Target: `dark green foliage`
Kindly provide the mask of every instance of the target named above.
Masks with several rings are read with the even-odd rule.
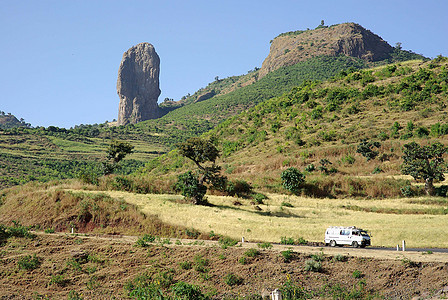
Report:
[[[294,245],[295,243],[293,238],[292,237],[286,238],[288,237],[281,237],[281,239],[280,244],[287,245]]]
[[[358,279],[363,277],[363,275],[361,271],[357,270],[355,270],[354,272],[353,270],[352,276],[353,278]]]
[[[281,250],[281,254],[284,260],[284,262],[289,262],[293,256],[294,253],[293,250],[289,249],[288,250],[282,251]]]
[[[219,151],[210,139],[208,140],[200,138],[191,138],[186,141],[177,145],[180,155],[190,159],[195,163],[199,170],[199,176],[194,176],[190,171],[178,176],[178,181],[176,185],[177,189],[182,191],[182,193],[187,199],[194,200],[193,204],[207,204],[203,201],[203,197],[208,189],[203,183],[209,183],[214,189],[222,191],[226,189],[228,183],[226,177],[219,174],[222,167],[215,165],[215,161],[219,156]],[[212,163],[208,166],[205,166],[204,163]]]
[[[182,281],[177,283],[171,286],[171,288],[172,292],[176,299],[183,300],[181,299],[190,300],[197,300],[208,299],[208,297],[204,296],[201,291],[201,289],[197,286],[183,282]]]
[[[258,243],[257,246],[262,249],[268,249],[272,248],[272,244],[268,242],[263,242],[265,243]]]
[[[313,296],[307,293],[303,287],[289,279],[279,288],[282,296],[282,299],[289,300],[308,299],[313,298]]]
[[[300,190],[301,185],[305,182],[305,175],[304,175],[297,169],[293,167],[291,167],[281,173],[281,176],[283,187],[293,193],[298,193]]]
[[[110,159],[114,161],[114,163],[118,163],[122,160],[123,160],[126,155],[129,154],[133,153],[133,149],[134,147],[130,144],[126,142],[116,141],[118,140],[113,140],[110,144],[108,149],[107,150],[107,159]]]
[[[224,282],[228,285],[230,286],[239,285],[243,283],[243,278],[236,275],[232,273],[228,273],[228,274],[224,276]]]
[[[252,198],[257,204],[263,204],[263,201],[268,199],[269,198],[265,195],[261,193],[257,193],[253,195]]]
[[[238,244],[238,241],[228,237],[221,237],[218,241],[222,248],[225,249],[229,247],[234,246]]]
[[[366,160],[368,161],[374,159],[378,156],[379,152],[372,149],[377,148],[378,148],[382,145],[378,142],[369,141],[365,139],[361,141],[361,142],[357,147],[357,153],[359,153],[368,159]]]
[[[245,256],[250,257],[254,257],[259,255],[260,253],[257,249],[251,248],[247,250],[244,254]]]
[[[192,171],[188,171],[178,176],[178,180],[176,184],[175,189],[180,191],[183,196],[190,200],[195,204],[205,204],[208,202],[204,198],[207,188],[205,185],[199,183],[197,176],[193,175]]]
[[[246,198],[250,196],[253,192],[253,187],[247,182],[243,180],[236,180],[234,181],[228,181],[227,184],[226,191],[230,197],[231,196],[244,197]]]
[[[33,270],[37,268],[41,265],[42,259],[36,256],[36,254],[32,255],[34,256],[28,255],[24,256],[19,259],[17,263],[19,269],[29,270]]]
[[[219,151],[216,147],[211,141],[199,138],[191,138],[184,142],[177,145],[180,155],[191,159],[200,169],[204,168],[200,165],[205,162],[210,162],[214,163],[219,156]]]
[[[447,170],[447,166],[444,161],[443,157],[448,150],[448,147],[438,142],[432,144],[427,146],[421,146],[414,142],[404,145],[403,150],[404,154],[403,156],[402,173],[406,175],[411,175],[416,180],[425,180],[425,190],[428,195],[433,195],[435,191],[434,189],[433,182],[435,180],[444,181],[444,174]]]
[[[30,232],[31,227],[21,225],[20,222],[16,221],[11,221],[13,222],[13,226],[7,227],[6,230],[2,229],[3,231],[2,235],[5,235],[5,230],[6,232],[7,237],[20,237],[32,239],[35,238],[36,235]]]

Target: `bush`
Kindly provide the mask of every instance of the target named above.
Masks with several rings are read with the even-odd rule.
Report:
[[[178,176],[178,180],[175,187],[177,191],[178,190],[182,192],[180,193],[186,198],[193,201],[194,204],[204,204],[208,201],[204,200],[204,196],[207,190],[206,185],[200,184],[198,178],[193,175],[191,171],[185,173]]]
[[[240,277],[232,273],[228,273],[224,278],[224,282],[228,285],[230,286],[239,285],[243,283],[243,278]]]
[[[251,248],[247,250],[244,254],[245,256],[250,257],[254,257],[260,254],[260,253],[257,249]]]
[[[357,270],[355,270],[354,272],[353,270],[352,276],[353,278],[358,279],[362,277],[363,277],[363,275],[361,271]]]
[[[283,187],[293,193],[298,193],[302,184],[304,183],[305,179],[305,175],[304,175],[297,169],[293,167],[291,167],[281,173],[281,176]]]
[[[322,265],[320,261],[317,261],[313,259],[310,259],[305,262],[305,270],[308,271],[317,272],[321,272],[322,270]]]
[[[263,242],[265,243],[258,243],[257,246],[262,249],[268,249],[272,248],[272,244],[268,242]]]
[[[227,184],[226,190],[229,195],[232,196],[242,197],[246,197],[246,198],[253,193],[253,187],[247,182],[243,180],[237,180],[235,181],[229,181]]]
[[[260,193],[257,193],[252,196],[252,197],[258,205],[259,204],[263,204],[263,200],[267,200],[269,198],[265,195]]]
[[[294,250],[289,249],[285,251],[281,251],[281,254],[284,260],[284,262],[288,262],[290,261],[292,257],[294,252],[292,251]]]
[[[180,262],[179,264],[180,268],[184,270],[188,270],[192,268],[192,262],[188,261],[183,261],[185,262]]]
[[[294,245],[295,243],[294,244],[294,239],[292,237],[288,238],[284,237],[281,237],[281,239],[280,244],[285,245]]]
[[[181,281],[182,282],[178,282],[171,287],[172,292],[175,297],[175,299],[189,299],[196,300],[207,299],[202,293],[199,287],[191,284],[186,283]]]
[[[41,259],[34,254],[33,256],[27,255],[19,259],[19,260],[17,263],[19,269],[32,270],[33,270],[39,267],[41,263]]]
[[[221,237],[218,241],[218,242],[224,250],[225,249],[229,247],[234,246],[238,243],[238,241],[228,237]]]

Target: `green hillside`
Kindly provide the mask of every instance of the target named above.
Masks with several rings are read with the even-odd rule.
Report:
[[[280,173],[287,168],[293,166],[305,172],[310,185],[304,193],[319,196],[357,195],[362,196],[398,196],[401,188],[411,185],[408,179],[399,182],[392,180],[391,176],[400,176],[402,145],[414,140],[423,145],[435,140],[443,142],[443,138],[448,132],[448,117],[446,111],[448,92],[448,80],[447,59],[440,57],[429,62],[413,61],[379,67],[373,69],[339,73],[334,79],[325,82],[307,81],[279,97],[275,97],[223,122],[205,136],[214,136],[219,142],[222,155],[220,162],[227,177],[246,180],[262,190],[271,191],[280,191]],[[182,172],[180,160],[174,152],[148,166],[153,175],[170,174]],[[369,161],[356,151],[361,139],[381,142],[379,158]],[[329,163],[321,165],[322,159],[326,159]]]
[[[111,126],[107,124],[82,125],[69,129],[59,128],[54,126],[31,128],[22,127],[0,130],[0,163],[2,167],[0,174],[0,188],[35,180],[44,181],[77,177],[82,171],[100,173],[101,162],[104,161],[106,148],[112,139],[127,141],[135,146],[135,152],[125,160],[122,173],[127,174],[142,166],[151,159],[174,148],[175,144],[194,136],[198,136],[210,130],[223,120],[272,97],[280,95],[292,87],[312,78],[325,79],[349,67],[360,68],[365,66],[362,61],[346,57],[329,58],[321,57],[289,67],[280,69],[253,84],[202,102],[190,104],[173,111],[162,118],[124,126]]]

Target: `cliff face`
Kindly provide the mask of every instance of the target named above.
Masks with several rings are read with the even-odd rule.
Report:
[[[388,58],[394,48],[377,35],[357,24],[353,23],[345,23],[337,25],[299,32],[289,33],[283,34],[274,39],[271,44],[270,53],[264,61],[260,70],[260,78],[264,76],[268,73],[284,66],[289,66],[316,56],[325,55],[332,56],[336,56],[341,54],[359,58],[368,61],[376,61]]]
[[[117,87],[117,92],[120,98],[118,121],[118,125],[134,124],[145,120],[158,118],[161,114],[157,102],[159,96],[161,92],[159,86],[160,59],[152,45],[148,43],[140,43],[124,53],[118,72]]]

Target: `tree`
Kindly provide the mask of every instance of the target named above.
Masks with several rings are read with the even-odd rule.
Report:
[[[181,193],[185,198],[193,200],[193,203],[197,205],[202,204],[206,204],[206,201],[204,201],[204,196],[206,192],[207,188],[205,185],[199,183],[197,177],[190,171],[182,174],[178,176],[178,180],[176,184],[176,189],[181,191]]]
[[[444,181],[444,174],[447,170],[447,166],[443,159],[444,154],[448,151],[448,147],[438,142],[433,143],[432,145],[422,146],[414,142],[404,145],[403,154],[402,174],[411,175],[416,180],[425,180],[425,192],[429,195],[434,195],[435,191],[433,183],[435,180]]]
[[[359,153],[368,159],[366,160],[369,161],[376,158],[380,152],[372,150],[375,148],[378,148],[382,145],[378,142],[367,141],[366,139],[363,139],[357,148],[357,153]]]
[[[295,194],[299,191],[301,184],[303,184],[305,180],[305,175],[304,175],[297,169],[293,167],[290,167],[281,173],[281,176],[283,187],[288,190]]]
[[[221,167],[215,164],[216,159],[219,157],[219,151],[214,144],[212,140],[209,140],[195,137],[189,139],[186,141],[177,145],[179,154],[193,161],[199,169],[197,181],[198,191],[200,190],[202,186],[206,183],[219,190],[225,189],[227,178],[224,176],[220,175]],[[200,204],[201,200],[195,197],[195,204]],[[186,196],[188,198],[192,197]]]
[[[113,172],[116,168],[119,162],[124,159],[127,154],[129,154],[133,153],[133,148],[135,147],[126,142],[116,141],[118,140],[113,140],[109,145],[108,149],[107,150],[107,158],[108,160],[112,160],[112,164],[108,162],[104,162],[103,164],[104,172],[102,172],[106,175],[113,173]]]

